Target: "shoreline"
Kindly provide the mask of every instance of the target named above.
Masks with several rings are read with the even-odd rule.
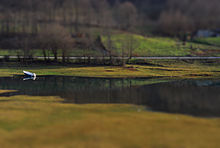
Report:
[[[35,73],[39,76],[44,75],[52,75],[69,76],[86,77],[109,78],[173,78],[177,79],[181,78],[213,78],[220,77],[220,61],[212,60],[170,60],[149,60],[145,63],[133,64],[128,64],[124,66],[116,66],[92,65],[62,64],[58,63],[54,64],[41,64],[37,63],[33,64],[26,64],[14,63],[12,62],[3,64],[0,68],[0,77],[18,75],[23,75],[23,70],[28,71]]]

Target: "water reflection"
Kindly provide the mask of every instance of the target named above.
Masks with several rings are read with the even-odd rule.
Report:
[[[26,76],[23,78],[23,81],[32,80],[36,80],[36,77]]]
[[[64,103],[76,103],[80,104],[91,103],[120,103],[144,105],[153,110],[174,113],[180,113],[201,116],[220,116],[220,80],[183,80],[172,82],[168,82],[152,84],[151,83],[165,81],[158,79],[112,79],[90,78],[67,77],[55,76],[39,77],[38,76],[37,81],[22,81],[22,78],[0,78],[0,89],[18,90],[18,92],[0,94],[3,96],[21,95],[44,96],[59,96],[65,99]]]

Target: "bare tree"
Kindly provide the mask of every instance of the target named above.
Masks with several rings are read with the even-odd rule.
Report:
[[[175,12],[169,11],[171,12],[166,12],[162,13],[161,17],[160,18],[159,23],[161,31],[169,35],[176,36],[183,40],[185,40],[186,34],[193,31],[193,24],[192,19],[183,14],[179,11]]]
[[[183,41],[185,37],[186,39],[186,34],[190,34],[192,36],[194,32],[198,31],[200,29],[217,29],[220,24],[219,18],[220,10],[220,2],[217,0],[213,0],[209,2],[206,0],[183,0],[179,1],[173,0],[168,0],[167,6],[161,14],[159,22],[159,24],[161,31],[167,34],[174,36],[179,36]]]
[[[116,20],[119,25],[121,29],[129,29],[134,26],[135,26],[137,18],[137,11],[135,6],[130,2],[123,2],[125,3],[121,3],[118,7],[115,15]]]
[[[113,58],[112,58],[114,55],[114,51],[113,51],[115,47],[114,42],[112,37],[112,33],[111,29],[105,28],[107,29],[103,30],[103,36],[107,37],[106,38],[104,41],[105,48],[107,49],[109,57],[110,57],[110,61],[113,65]]]
[[[75,25],[74,26],[76,34],[79,32],[79,0],[74,0],[74,5],[75,15],[75,19],[74,23]]]
[[[62,51],[62,55],[64,63],[68,50],[72,48],[71,47],[73,43],[70,33],[65,29],[62,26],[58,25],[53,25],[51,26],[47,26],[42,29],[39,34],[39,41],[42,45],[43,54],[46,60],[46,49],[47,49],[51,50],[54,56],[54,60],[57,61],[58,51],[58,49],[61,49]]]
[[[128,55],[130,59],[133,57],[133,52],[138,46],[138,41],[139,40],[135,39],[134,35],[130,34],[132,35],[129,35],[125,37],[126,47],[128,51]]]

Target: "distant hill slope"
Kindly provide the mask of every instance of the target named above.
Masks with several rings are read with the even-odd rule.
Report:
[[[140,35],[128,33],[123,32],[125,33],[116,33],[111,36],[111,38],[113,45],[113,52],[119,54],[117,55],[122,55],[123,50],[121,49],[124,48],[124,53],[129,56],[130,52],[130,49],[132,49],[132,55],[135,56],[220,56],[220,47],[219,47],[215,45],[206,45],[201,43],[191,42],[187,42],[184,46],[183,42],[176,38],[162,37],[145,37]],[[108,38],[105,36],[103,36],[102,39],[106,47],[108,46]],[[131,39],[132,40],[132,44],[134,45],[131,45]]]
[[[89,48],[87,46],[85,41],[78,41],[76,46],[72,48],[72,49],[68,51],[68,56],[106,56],[110,55],[117,56],[123,56],[121,55],[128,56],[220,56],[220,45],[219,38],[199,38],[194,41],[196,42],[187,42],[184,46],[183,42],[176,38],[162,37],[147,37],[140,35],[122,31],[114,30],[110,36],[110,41],[108,35],[103,35],[99,38],[94,38],[93,42]],[[21,42],[26,36],[22,37],[22,36],[17,37],[11,36],[0,38],[0,55],[12,55],[16,56],[18,54],[23,55],[22,47],[18,42],[23,43]],[[30,50],[30,54],[37,56],[43,56],[42,51],[37,45],[33,44],[33,48]],[[62,56],[62,52],[59,48],[58,52],[58,56]],[[51,50],[48,50],[50,56],[52,56]],[[29,36],[29,38],[34,38],[34,36]],[[108,44],[111,43],[111,45]]]

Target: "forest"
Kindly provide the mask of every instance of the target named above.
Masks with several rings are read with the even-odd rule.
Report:
[[[121,32],[125,32],[147,36],[166,36],[178,38],[183,41],[192,40],[196,32],[203,29],[211,30],[218,29],[220,25],[220,20],[219,16],[220,12],[220,1],[216,0],[209,1],[207,0],[146,0],[18,0],[0,0],[0,49],[22,49],[23,52],[17,54],[26,57],[31,56],[31,50],[41,50],[43,56],[46,58],[49,52],[53,55],[56,62],[58,55],[58,51],[62,52],[63,62],[68,55],[68,51],[76,49],[84,54],[91,50],[98,50],[102,52],[103,56],[117,56],[117,53],[113,53],[112,50],[115,46],[112,38],[112,34],[117,31]],[[129,49],[131,57],[133,48],[138,45],[132,37],[127,37],[124,42],[123,47],[120,47],[123,54],[123,48]]]

